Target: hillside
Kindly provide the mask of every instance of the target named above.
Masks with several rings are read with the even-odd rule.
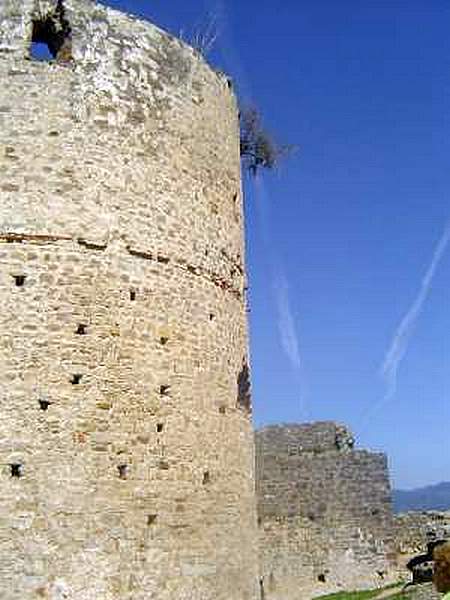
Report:
[[[442,482],[438,484],[415,489],[406,491],[404,490],[393,490],[393,506],[396,513],[414,510],[450,510],[450,482]]]

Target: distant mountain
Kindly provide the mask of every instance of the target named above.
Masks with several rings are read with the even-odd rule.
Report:
[[[395,513],[417,510],[450,510],[450,482],[443,482],[438,484],[406,491],[404,490],[393,490],[393,505]]]

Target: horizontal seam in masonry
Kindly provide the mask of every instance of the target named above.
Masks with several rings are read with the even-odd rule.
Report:
[[[86,247],[87,249],[103,251],[106,250],[108,243],[89,242],[83,238],[78,238],[76,239],[70,236],[55,235],[47,234],[36,234],[14,233],[9,232],[7,233],[0,233],[0,243],[18,243],[41,244],[49,244],[61,241],[70,241],[75,242],[82,246]]]
[[[51,243],[59,241],[69,241],[74,238],[68,236],[48,235],[31,234],[13,233],[0,233],[0,243],[20,243],[24,242],[33,243]]]
[[[127,251],[132,255],[146,260],[158,262],[164,264],[170,263],[175,267],[183,271],[199,276],[224,290],[229,292],[238,299],[242,299],[242,292],[235,288],[219,275],[213,272],[209,272],[199,266],[187,265],[185,261],[178,259],[170,259],[166,256],[162,261],[160,256],[158,256],[151,252],[138,250],[127,245]]]
[[[172,264],[178,269],[201,277],[221,289],[230,293],[241,301],[243,295],[241,291],[235,288],[221,276],[216,273],[207,271],[201,267],[190,265],[186,265],[185,261],[177,259],[172,260],[168,257],[163,257],[144,251],[137,250],[127,246],[126,248],[130,255],[145,259],[146,260],[158,262],[161,264]],[[39,244],[48,243],[52,243],[60,241],[74,241],[88,249],[105,251],[108,244],[102,243],[89,242],[82,238],[75,239],[69,236],[29,234],[15,233],[10,232],[8,233],[0,233],[0,243],[34,243]]]

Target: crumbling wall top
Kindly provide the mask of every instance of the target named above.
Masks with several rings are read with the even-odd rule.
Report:
[[[292,455],[307,452],[312,452],[317,453],[327,451],[348,451],[354,448],[355,442],[353,434],[348,427],[331,421],[325,421],[312,423],[272,425],[263,428],[256,432],[257,444],[264,452],[264,448],[269,447],[281,453],[287,452],[288,455]]]
[[[220,227],[223,216],[212,199],[217,189],[225,210],[231,223],[223,252],[238,265],[242,264],[240,203],[239,132],[237,104],[226,77],[215,72],[195,50],[152,24],[89,0],[0,0],[0,83],[5,92],[0,119],[6,152],[10,153],[8,179],[3,190],[0,230],[7,233],[59,235],[76,239],[87,236],[101,246],[111,239],[122,239],[126,245],[153,255],[166,252],[167,236],[183,240],[184,260],[191,264],[205,263],[212,269],[212,251],[198,251],[209,235],[204,218],[211,218],[214,228]],[[71,161],[63,184],[48,185],[37,193],[30,184],[25,186],[13,168],[15,162],[27,155],[27,168],[43,174],[42,161],[46,161],[44,173],[57,172],[54,158]],[[156,219],[154,202],[160,191],[177,209]],[[107,155],[109,186],[97,186],[98,175],[88,173],[93,166],[98,169]],[[178,201],[186,187],[181,184],[180,170],[189,174],[189,182],[195,181],[188,202]],[[242,278],[242,268],[231,271],[228,262],[222,267],[227,280]],[[190,223],[189,249],[176,219]],[[6,116],[9,124],[16,123],[13,138],[7,133]],[[42,58],[40,44],[47,45],[49,55]],[[142,197],[129,194],[143,188]],[[123,194],[111,194],[110,189],[121,190]],[[45,130],[45,145],[40,134]]]
[[[149,22],[101,4],[93,0],[1,0],[0,5],[0,59],[13,56],[23,58],[29,56],[29,49],[32,41],[48,43],[49,49],[56,61],[68,63],[73,60],[73,66],[90,65],[104,66],[103,71],[120,70],[124,63],[132,59],[137,64],[140,60],[150,66],[165,54],[167,73],[176,80],[185,79],[189,69],[189,62],[193,61],[206,67],[217,77],[228,83],[226,76],[209,68],[202,56],[187,44]]]

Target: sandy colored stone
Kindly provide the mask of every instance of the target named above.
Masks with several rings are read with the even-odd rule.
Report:
[[[86,0],[64,0],[62,18],[56,0],[3,0],[0,5],[0,381],[2,396],[0,407],[1,519],[8,525],[0,530],[0,597],[5,600],[60,599],[87,600],[256,600],[258,593],[252,418],[239,395],[238,380],[247,360],[247,329],[243,272],[238,269],[244,252],[237,106],[227,78],[211,69],[196,52],[155,26]],[[33,21],[49,19],[70,25],[71,35],[50,63],[29,58]],[[20,507],[24,499],[34,507],[24,516]],[[20,465],[21,477],[12,476],[13,465]],[[80,324],[86,325],[86,333],[77,333]],[[41,399],[51,403],[42,410]]]

